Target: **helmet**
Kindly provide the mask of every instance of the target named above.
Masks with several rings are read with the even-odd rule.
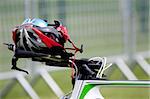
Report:
[[[37,18],[32,18],[34,19],[26,19],[21,25],[16,27],[12,32],[13,34],[13,38],[16,48],[28,51],[38,52],[43,53],[52,53],[57,52],[55,48],[63,50],[65,48],[63,47],[65,42],[68,38],[64,37],[64,35],[62,29],[65,29],[63,28],[58,28],[62,30],[57,30],[57,27],[53,26],[48,26],[48,23],[45,21],[41,19]],[[53,52],[51,49],[55,49]]]

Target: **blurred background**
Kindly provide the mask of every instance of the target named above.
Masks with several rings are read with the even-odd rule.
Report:
[[[78,58],[89,58],[95,56],[104,56],[108,57],[119,56],[125,55],[127,60],[125,62],[139,80],[150,80],[149,73],[146,73],[138,63],[138,58],[135,56],[140,54],[144,62],[146,62],[149,72],[150,56],[150,31],[149,33],[150,25],[150,19],[149,8],[150,0],[1,0],[0,5],[0,61],[0,73],[10,72],[11,64],[11,60],[13,53],[7,50],[3,43],[12,43],[12,35],[11,31],[16,25],[20,25],[24,20],[26,18],[38,18],[47,19],[51,24],[56,19],[62,20],[67,27],[71,38],[77,46],[84,45],[84,51],[81,55],[80,53],[75,56]],[[63,91],[65,93],[69,92],[72,88],[71,84],[70,71],[69,69],[63,69],[63,70],[48,72],[54,79]],[[45,83],[39,76],[35,84],[33,84],[33,89],[37,92],[41,99],[53,99],[58,98],[52,90]],[[1,98],[12,99],[26,99],[30,98],[28,95],[20,85],[17,81],[13,86],[9,92],[4,92],[7,94],[3,94]],[[115,64],[114,65],[107,74],[109,79],[114,80],[124,80],[128,79],[120,70]],[[137,93],[140,95],[134,98],[137,99],[148,99],[150,98],[148,89],[141,89],[144,93],[136,92],[130,89],[125,89],[127,93],[127,98],[123,99],[133,99],[135,95]],[[17,66],[25,68],[28,67],[29,70],[33,71],[40,66],[34,66],[38,63],[34,63],[29,60],[24,60],[20,59]],[[2,79],[0,82],[0,89],[2,94],[3,92],[4,89],[9,89],[4,86],[8,85],[12,79]],[[107,99],[118,99],[110,94],[113,94],[112,92],[113,88],[111,89],[104,88],[103,92]],[[26,79],[29,83],[34,76],[31,71],[31,75],[27,75]],[[117,98],[122,97],[123,93],[120,93]],[[62,75],[66,76],[66,78],[61,78]],[[139,53],[146,53],[146,55],[141,54]],[[135,93],[135,94],[130,94],[128,93]],[[125,90],[120,88],[120,89]]]

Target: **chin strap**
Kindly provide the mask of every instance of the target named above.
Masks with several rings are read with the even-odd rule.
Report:
[[[81,53],[83,52],[83,46],[82,44],[80,49],[76,47],[74,43],[69,39],[67,40],[72,44],[73,48],[66,48],[64,49],[71,50],[75,50],[72,62],[74,62],[69,66],[72,68],[71,71],[71,76],[73,80],[74,78],[75,73],[74,68],[74,64],[73,63],[75,62],[76,56],[75,56],[78,51]]]
[[[81,54],[83,51],[83,45],[81,45],[81,48],[77,48],[73,42],[69,39],[68,41],[72,44],[73,48],[66,48],[64,49],[71,50],[75,50],[75,54],[76,53],[79,51]]]

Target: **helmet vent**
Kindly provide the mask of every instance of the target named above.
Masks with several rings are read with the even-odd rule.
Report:
[[[25,37],[23,37],[23,42],[24,46],[27,51],[30,51],[30,48],[28,46],[27,41]]]

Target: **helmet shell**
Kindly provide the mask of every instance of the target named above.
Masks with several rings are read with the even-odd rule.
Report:
[[[12,31],[13,35],[13,38],[16,48],[28,51],[38,52],[43,53],[51,53],[56,54],[56,52],[59,52],[60,54],[60,50],[64,50],[63,44],[62,41],[63,37],[60,32],[56,31],[58,30],[51,26],[48,26],[47,22],[44,21],[44,20],[36,18],[32,19],[27,19],[21,24],[23,25],[18,26]]]

